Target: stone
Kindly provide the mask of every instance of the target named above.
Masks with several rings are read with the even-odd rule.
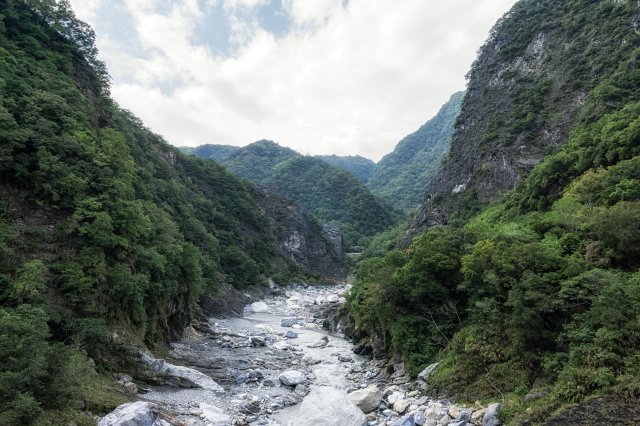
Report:
[[[249,377],[247,374],[238,374],[235,376],[235,380],[236,384],[240,384],[244,383],[248,381]]]
[[[447,426],[466,426],[467,422],[465,421],[453,421],[448,423]]]
[[[304,396],[308,395],[309,391],[306,386],[302,384],[297,384],[294,390],[294,391],[297,395],[301,397],[306,397]]]
[[[327,303],[338,303],[340,299],[340,298],[338,295],[334,294],[330,294],[325,299]]]
[[[393,410],[399,414],[403,414],[407,409],[411,403],[410,404],[410,400],[403,399],[398,401],[393,404]]]
[[[498,412],[501,408],[501,403],[495,403],[488,406],[484,416],[482,426],[500,426],[501,424],[500,420],[497,418]]]
[[[486,411],[485,409],[481,409],[473,412],[471,418],[472,423],[476,424],[477,423],[481,422],[482,419]]]
[[[286,338],[293,339],[298,337],[298,334],[292,331],[287,331],[287,333],[285,335]]]
[[[404,393],[399,391],[395,391],[387,397],[387,402],[392,405],[401,400],[404,399],[405,395]]]
[[[415,404],[419,406],[427,404],[428,400],[429,399],[425,396],[423,396],[419,398],[415,401]]]
[[[138,393],[138,387],[135,383],[131,382],[128,382],[123,385],[125,392],[129,395],[134,395]]]
[[[353,359],[352,358],[350,355],[339,355],[338,358],[340,362],[352,362]]]
[[[296,324],[297,324],[298,320],[298,318],[296,317],[285,317],[280,320],[280,325],[283,327],[291,327]]]
[[[359,408],[366,414],[376,410],[380,404],[382,400],[382,393],[380,389],[375,385],[371,385],[363,389],[357,390],[348,394],[349,400]]]
[[[526,396],[525,394],[524,400],[525,402],[529,402],[534,400],[543,398],[549,395],[547,391],[535,390],[531,390]]]
[[[392,423],[391,422],[391,426],[415,426],[414,416],[413,415],[409,415],[399,420]]]
[[[275,343],[274,342],[273,346],[275,349],[282,350],[286,350],[290,348],[290,345],[287,343],[283,341],[279,341]]]
[[[452,419],[447,415],[445,415],[441,417],[438,422],[438,425],[444,426],[449,424]]]
[[[460,414],[460,410],[459,408],[455,406],[451,406],[448,411],[449,416],[455,419],[457,419]]]
[[[351,402],[343,391],[327,386],[321,386],[312,390],[305,398],[300,406],[298,414],[296,417],[288,422],[288,426],[363,426],[367,425],[367,420],[363,412]]]
[[[282,373],[279,377],[281,383],[286,386],[295,386],[299,384],[307,384],[307,378],[302,372],[294,370],[289,370]]]
[[[266,346],[266,340],[264,337],[258,336],[251,336],[249,340],[252,347],[262,347]]]
[[[467,422],[471,420],[471,413],[467,410],[460,410],[458,416],[456,416],[455,420]]]
[[[309,355],[305,355],[302,359],[302,362],[308,365],[315,365],[321,363],[321,360],[315,358]]]
[[[230,426],[232,421],[231,417],[227,415],[219,408],[215,406],[205,403],[200,403],[199,406],[200,410],[202,410],[201,418],[206,422],[208,426]]]
[[[418,374],[418,378],[424,380],[434,373],[436,369],[440,363],[433,363],[428,366],[422,371]]]
[[[309,348],[323,348],[327,346],[328,342],[328,338],[329,337],[325,336],[319,340],[308,345],[306,346]]]
[[[268,305],[265,302],[259,301],[251,304],[249,308],[250,312],[255,313],[268,313],[269,311]]]
[[[160,426],[161,422],[160,415],[160,406],[155,403],[139,401],[123,404],[107,415],[98,422],[98,426]]]
[[[224,389],[208,376],[201,372],[192,368],[174,365],[169,363],[162,359],[156,359],[141,351],[140,356],[142,362],[149,367],[152,372],[159,375],[171,377],[179,379],[180,384],[186,382],[200,388],[217,392],[224,392]]]
[[[414,418],[414,423],[419,426],[423,426],[425,424],[426,418],[423,411],[419,411],[415,413]]]

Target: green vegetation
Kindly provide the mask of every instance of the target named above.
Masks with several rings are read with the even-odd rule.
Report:
[[[379,249],[360,263],[349,305],[360,333],[382,333],[390,351],[402,355],[413,375],[432,361],[442,361],[429,385],[464,401],[501,399],[506,404],[503,420],[514,424],[541,423],[554,409],[598,395],[613,395],[634,405],[640,397],[640,344],[640,171],[640,55],[638,34],[629,31],[629,17],[638,15],[631,3],[522,1],[498,26],[492,37],[502,40],[500,55],[514,55],[528,44],[520,33],[533,24],[529,19],[545,22],[546,13],[563,14],[562,20],[583,22],[574,40],[591,33],[600,21],[580,21],[586,12],[597,15],[610,32],[613,41],[624,32],[626,51],[593,48],[592,56],[609,63],[587,95],[566,141],[532,170],[515,190],[498,198],[480,212],[450,220],[448,228],[427,229],[404,250],[393,250],[381,255]],[[545,111],[539,110],[533,93],[514,103],[511,124],[521,125],[531,113],[535,122]],[[524,397],[532,388],[547,390],[548,396],[526,403]],[[611,21],[625,27],[611,28]],[[473,69],[482,76],[487,69]],[[546,90],[543,76],[539,88]],[[535,128],[526,126],[536,138]]]
[[[327,155],[317,156],[317,157],[334,166],[349,172],[359,178],[362,182],[367,183],[374,171],[376,164],[372,160],[359,156],[345,156]]]
[[[393,152],[385,156],[377,165],[367,184],[373,193],[380,196],[390,203],[406,211],[413,211],[420,205],[428,185],[440,167],[443,160],[448,153],[455,122],[459,114],[465,92],[458,92],[441,108],[437,115],[422,126],[414,133],[406,137],[398,143]]]
[[[241,287],[263,284],[272,273],[282,278],[304,272],[278,255],[275,224],[264,213],[265,195],[246,181],[236,178],[216,163],[182,155],[108,98],[108,78],[103,64],[97,61],[91,28],[76,20],[66,1],[0,0],[0,247],[0,424],[58,424],[60,419],[86,424],[92,421],[75,409],[73,400],[81,400],[93,412],[104,412],[123,400],[120,396],[108,397],[102,389],[106,382],[96,373],[89,357],[97,361],[98,371],[120,358],[127,344],[152,345],[178,335],[193,316],[192,309],[201,296],[215,294],[221,286]],[[112,341],[112,330],[119,330],[121,342]]]
[[[272,141],[260,141],[228,153],[227,146],[206,146],[198,147],[192,152],[196,155],[206,155],[219,161],[235,173],[274,190],[289,198],[308,210],[323,222],[334,223],[341,228],[345,250],[357,250],[368,243],[371,236],[388,228],[396,223],[399,215],[372,195],[363,183],[353,175],[318,158],[303,156],[290,149],[282,147]]]

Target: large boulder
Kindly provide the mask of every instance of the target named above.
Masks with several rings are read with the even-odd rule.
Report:
[[[208,426],[229,426],[232,424],[232,420],[230,416],[226,415],[222,410],[215,406],[208,404],[204,403],[200,403],[199,406],[202,411],[201,418],[206,421]]]
[[[307,380],[306,376],[302,372],[293,370],[289,370],[282,373],[279,377],[280,382],[284,385],[289,386],[295,386],[301,384],[306,384]]]
[[[305,398],[300,406],[299,412],[295,419],[289,421],[287,426],[367,426],[367,421],[363,412],[351,402],[343,391],[327,386],[321,386],[312,390],[309,395]]]
[[[483,418],[483,426],[500,426],[501,422],[498,418],[498,412],[501,408],[501,403],[494,403],[487,407],[485,414]]]
[[[267,313],[269,312],[269,308],[267,304],[266,303],[262,301],[258,301],[251,304],[249,308],[250,312],[255,313]]]
[[[366,388],[354,391],[348,395],[349,400],[359,408],[366,414],[371,412],[377,409],[382,399],[382,391],[375,385],[371,385]]]
[[[441,363],[437,362],[439,363],[435,363],[431,364],[418,374],[418,378],[424,380],[433,374],[439,365]]]
[[[297,317],[285,317],[281,319],[280,324],[283,327],[291,327],[299,322]]]
[[[99,421],[98,426],[161,426],[160,406],[154,403],[141,401],[129,403],[121,405]]]
[[[201,372],[192,368],[181,366],[177,366],[169,363],[162,359],[156,359],[143,352],[139,355],[141,360],[154,374],[168,378],[175,378],[179,386],[188,387],[198,387],[217,392],[222,392],[225,390],[208,376]]]

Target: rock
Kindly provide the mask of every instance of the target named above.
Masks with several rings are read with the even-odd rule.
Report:
[[[298,318],[296,317],[286,317],[281,319],[280,324],[283,327],[291,327],[296,324],[297,324],[298,320]]]
[[[447,415],[445,415],[441,417],[438,422],[438,425],[444,426],[449,424],[451,420],[451,418]]]
[[[428,400],[429,399],[425,396],[423,396],[419,398],[415,401],[415,404],[419,406],[427,404]]]
[[[393,410],[399,414],[403,414],[407,409],[411,403],[410,400],[403,399],[398,401],[393,404]]]
[[[161,426],[160,411],[160,406],[154,403],[141,401],[129,403],[121,405],[99,421],[98,426]]]
[[[225,390],[208,376],[192,368],[174,365],[169,363],[162,359],[156,359],[143,352],[140,353],[141,361],[148,366],[153,373],[179,379],[179,384],[183,385],[184,381],[197,387],[217,392],[222,392]]]
[[[481,409],[473,412],[471,418],[471,422],[475,424],[481,422],[482,419],[486,411],[485,409]]]
[[[294,391],[298,396],[302,397],[306,397],[304,396],[308,395],[309,391],[306,386],[305,386],[301,384],[297,384]]]
[[[340,362],[352,362],[353,359],[352,358],[350,355],[339,355],[338,358]]]
[[[231,417],[225,414],[222,410],[215,406],[208,404],[204,403],[200,403],[199,406],[200,410],[202,411],[201,418],[206,421],[208,426],[230,426],[232,421]]]
[[[323,338],[315,342],[308,345],[306,346],[309,348],[323,348],[327,346],[328,342],[328,338],[329,337],[325,336]]]
[[[471,419],[471,413],[467,410],[460,410],[458,416],[457,415],[455,419],[457,421],[464,421],[465,423],[470,421]]]
[[[338,303],[340,298],[339,297],[339,296],[335,294],[331,294],[327,296],[325,300],[328,303]]]
[[[287,426],[364,426],[368,424],[365,416],[361,410],[349,401],[346,394],[342,391],[328,386],[321,386],[312,390],[309,395],[305,398],[300,406],[298,414],[295,419],[289,421]]]
[[[291,346],[287,343],[283,341],[279,341],[275,343],[274,342],[273,346],[275,349],[282,350],[286,350],[290,348]]]
[[[488,406],[484,416],[482,426],[497,426],[501,425],[501,421],[497,418],[498,412],[501,408],[501,403],[495,403]]]
[[[294,370],[289,370],[282,373],[279,377],[280,382],[284,385],[289,386],[295,386],[299,384],[306,384],[307,382],[306,376],[302,372]]]
[[[447,426],[466,426],[467,422],[465,421],[453,421],[448,423]]]
[[[308,365],[315,365],[320,363],[322,361],[309,355],[305,355],[302,359],[302,362]]]
[[[266,340],[264,337],[258,336],[251,336],[249,340],[252,347],[262,347],[266,346]]]
[[[547,391],[535,390],[531,390],[524,398],[524,402],[529,402],[534,400],[543,398],[549,395]]]
[[[426,418],[423,411],[418,411],[414,416],[414,423],[419,426],[423,426],[425,424]]]
[[[455,419],[457,419],[460,414],[460,410],[459,408],[455,406],[451,406],[448,411],[449,416]]]
[[[138,393],[138,388],[136,384],[132,382],[128,382],[123,385],[125,392],[129,395],[134,395]]]
[[[376,410],[380,404],[382,397],[382,393],[380,389],[375,385],[371,385],[364,389],[357,390],[347,395],[350,401],[363,411],[365,414]]]
[[[255,302],[250,305],[249,310],[253,313],[268,313],[269,311],[268,305],[264,302],[260,301],[256,302]]]
[[[415,424],[414,415],[409,415],[395,422],[391,423],[391,426],[414,426]]]
[[[387,402],[392,405],[401,400],[404,399],[405,395],[403,392],[398,391],[394,391],[392,394],[387,397]]]
[[[286,338],[293,339],[298,337],[298,334],[292,331],[287,331],[286,335],[285,336]]]
[[[418,374],[418,378],[424,380],[434,373],[436,369],[440,363],[438,362],[439,363],[434,363],[426,367],[423,371]]]
[[[238,374],[235,376],[235,380],[236,384],[240,384],[244,383],[248,381],[249,377],[247,374]]]

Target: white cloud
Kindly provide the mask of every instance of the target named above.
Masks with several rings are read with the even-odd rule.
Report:
[[[344,6],[343,0],[286,0],[285,4],[297,27],[280,40],[258,27],[243,28],[238,22],[241,46],[232,58],[214,57],[207,48],[193,43],[196,24],[203,23],[204,15],[197,0],[176,0],[169,14],[157,14],[153,0],[125,0],[135,19],[140,43],[150,53],[144,58],[130,57],[107,35],[99,35],[99,47],[114,77],[112,92],[119,103],[141,117],[147,125],[176,145],[194,145],[209,143],[243,145],[266,137],[305,153],[359,154],[376,159],[389,152],[402,137],[415,130],[435,113],[453,92],[464,88],[464,76],[494,23],[516,0],[452,0],[437,3],[420,0],[383,1],[351,0]],[[162,83],[180,81],[181,85],[168,93],[160,90]],[[250,5],[262,0],[236,0],[231,3]]]
[[[101,0],[72,0],[72,6],[75,13],[78,18],[83,21],[88,22],[94,22],[95,20],[98,9],[101,3]]]
[[[224,0],[224,7],[229,10],[236,9],[249,9],[247,10],[253,9],[256,7],[267,3],[267,0]]]

